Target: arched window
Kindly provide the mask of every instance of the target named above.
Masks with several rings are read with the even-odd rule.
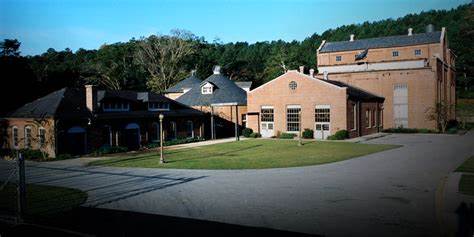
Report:
[[[30,126],[26,126],[24,129],[24,134],[25,148],[30,148],[31,146],[31,134],[32,130]]]
[[[14,148],[18,148],[19,137],[18,133],[18,129],[15,125],[13,128],[12,126],[12,145]]]
[[[193,122],[191,121],[187,121],[186,124],[186,136],[192,138],[194,137],[194,129]]]

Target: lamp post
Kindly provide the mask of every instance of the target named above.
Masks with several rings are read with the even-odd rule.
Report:
[[[163,128],[162,124],[164,116],[163,114],[159,114],[160,128],[160,164],[166,163],[165,162],[163,154]]]

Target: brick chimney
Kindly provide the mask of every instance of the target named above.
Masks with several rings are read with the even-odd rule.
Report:
[[[350,40],[351,42],[354,41],[355,35],[353,34],[350,35]]]
[[[96,88],[92,85],[85,85],[86,106],[90,112],[95,112],[96,107],[97,103],[97,97]]]
[[[413,34],[413,28],[408,28],[408,36],[412,36]]]
[[[304,66],[300,66],[299,68],[299,72],[303,74],[304,74]]]
[[[310,77],[312,77],[313,79],[314,75],[314,71],[315,71],[312,67],[309,71],[310,75],[309,73]]]

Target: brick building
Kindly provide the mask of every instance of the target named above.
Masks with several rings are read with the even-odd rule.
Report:
[[[317,52],[318,69],[319,77],[326,76],[329,80],[341,82],[367,91],[385,98],[383,106],[383,126],[387,128],[394,127],[401,127],[437,129],[437,123],[428,118],[427,111],[434,108],[437,103],[444,103],[450,110],[450,118],[455,119],[455,55],[450,51],[445,27],[440,31],[433,31],[434,26],[428,25],[425,32],[416,34],[409,28],[407,35],[403,35],[356,40],[353,34],[348,41],[334,42],[323,42]]]
[[[194,109],[158,94],[147,92],[96,90],[92,85],[81,89],[73,88],[64,88],[54,92],[25,105],[9,114],[2,121],[3,129],[7,135],[3,144],[3,148],[17,149],[28,148],[45,150],[51,158],[63,153],[74,154],[86,154],[102,146],[124,146],[132,150],[137,149],[146,144],[158,142],[160,138],[158,114],[164,114],[163,128],[165,140],[171,140],[180,137],[204,137],[204,127],[205,115],[201,111]]]
[[[300,72],[290,71],[249,92],[247,97],[248,105],[248,127],[261,133],[263,137],[277,136],[282,132],[299,134],[299,130],[310,129],[314,130],[314,138],[319,139],[324,139],[340,130],[349,130],[351,138],[376,132],[382,129],[381,122],[383,98],[373,94],[337,81],[327,80],[304,74],[301,67]]]

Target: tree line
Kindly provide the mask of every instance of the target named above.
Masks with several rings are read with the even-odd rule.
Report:
[[[112,44],[105,44],[95,50],[78,49],[75,53],[69,48],[59,51],[51,48],[39,55],[29,56],[21,56],[21,42],[14,39],[5,39],[0,46],[0,70],[3,76],[0,92],[0,114],[10,111],[27,102],[63,87],[77,87],[92,83],[102,88],[114,90],[148,90],[159,92],[185,78],[192,69],[197,70],[197,75],[203,79],[210,75],[214,65],[221,65],[226,75],[237,81],[252,81],[254,86],[258,86],[278,76],[286,71],[304,65],[308,68],[316,68],[316,51],[323,40],[332,41],[348,40],[350,34],[355,34],[357,39],[406,34],[409,27],[413,28],[415,33],[424,32],[427,24],[434,24],[437,31],[444,26],[448,29],[449,47],[456,53],[457,85],[459,92],[471,91],[473,87],[474,61],[474,8],[470,5],[462,5],[452,10],[433,10],[416,14],[410,14],[400,18],[346,25],[327,30],[321,34],[315,33],[303,40],[287,42],[282,40],[258,42],[251,44],[246,42],[222,43],[217,40],[210,42],[185,30],[173,30],[167,35],[154,35]]]

